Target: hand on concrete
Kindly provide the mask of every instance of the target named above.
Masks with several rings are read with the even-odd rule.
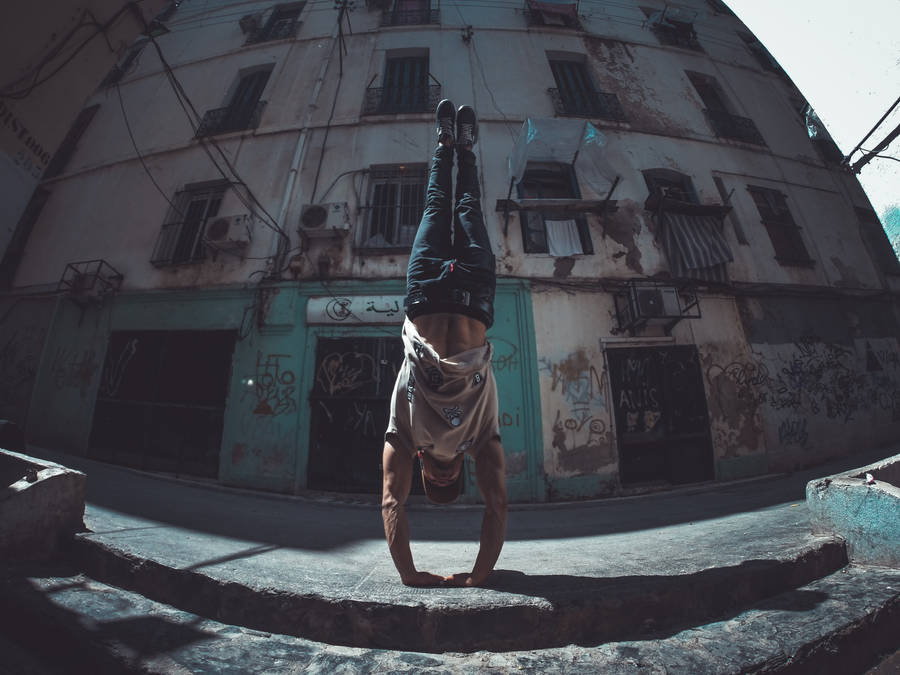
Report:
[[[447,577],[444,579],[445,585],[457,587],[472,587],[480,585],[485,579],[476,579],[471,573],[458,573]]]
[[[416,571],[411,576],[402,579],[402,584],[409,586],[441,586],[444,582],[444,578],[438,575],[429,572],[421,571]]]

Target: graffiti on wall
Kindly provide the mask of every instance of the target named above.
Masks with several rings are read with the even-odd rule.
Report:
[[[542,376],[549,379],[550,390],[558,395],[561,404],[556,410],[552,427],[552,447],[558,451],[557,457],[562,470],[569,471],[592,472],[615,461],[611,436],[608,430],[607,420],[608,416],[606,396],[607,386],[605,367],[597,370],[583,350],[579,350],[559,360],[543,358],[539,361],[539,371]]]
[[[74,388],[78,389],[81,398],[87,398],[91,381],[100,368],[100,364],[95,351],[91,348],[80,350],[61,347],[56,350],[50,368],[51,379],[56,389]]]
[[[374,357],[370,354],[361,352],[352,351],[341,353],[332,353],[325,356],[321,361],[316,376],[317,383],[328,396],[338,396],[348,394],[356,390],[378,382],[378,371]]]
[[[772,349],[768,356],[755,351],[751,360],[708,365],[706,373],[711,405],[717,418],[734,420],[767,409],[780,416],[778,431],[779,442],[784,445],[807,446],[812,428],[811,418],[845,424],[858,420],[862,414],[872,411],[886,413],[892,423],[900,420],[900,359],[894,342],[893,349],[880,345],[876,348],[868,340],[856,350],[848,345],[824,342],[814,337],[805,337],[786,347]]]
[[[43,327],[32,326],[14,329],[8,336],[0,337],[0,405],[20,405],[28,398],[27,391],[33,382],[36,375],[46,331]]]
[[[296,388],[295,384],[296,378],[293,371],[285,367],[283,361],[292,358],[287,354],[264,354],[259,350],[257,354],[256,373],[254,387],[257,403],[253,411],[254,415],[273,416],[289,413],[296,412],[297,404],[295,397]]]
[[[117,398],[124,376],[129,364],[137,352],[139,342],[138,338],[132,338],[126,342],[119,353],[115,354],[110,351],[107,356],[107,362],[102,375],[99,392],[102,397],[111,398]]]

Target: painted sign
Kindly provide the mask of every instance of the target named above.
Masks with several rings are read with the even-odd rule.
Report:
[[[401,324],[405,315],[403,305],[404,295],[365,295],[363,296],[322,296],[309,298],[306,316],[307,324],[340,324],[344,325],[367,324]]]

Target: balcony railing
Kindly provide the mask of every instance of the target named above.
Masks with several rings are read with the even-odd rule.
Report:
[[[440,11],[436,9],[429,9],[427,10],[399,11],[385,11],[382,16],[381,22],[381,26],[426,25],[435,25],[440,23]]]
[[[755,124],[751,119],[734,115],[723,111],[717,111],[705,109],[704,112],[716,135],[720,137],[757,145],[765,146],[766,144]]]
[[[526,6],[524,12],[528,26],[553,26],[569,28],[579,30],[583,29],[581,23],[576,15],[572,15],[560,13],[543,11],[530,7]]]
[[[205,113],[197,130],[196,134],[197,138],[250,129],[254,129],[258,127],[263,110],[266,105],[266,101],[259,101],[253,106],[228,107],[210,110]]]
[[[296,37],[297,31],[300,23],[296,17],[292,17],[279,20],[250,33],[245,43],[247,45],[270,41],[286,39]]]
[[[594,117],[609,120],[622,122],[627,121],[620,103],[616,95],[608,93],[592,92],[586,97],[580,97],[576,100],[561,93],[559,89],[549,87],[548,92],[553,102],[556,115],[567,116]]]
[[[685,24],[671,25],[676,22],[658,23],[652,25],[651,28],[662,44],[679,47],[696,51],[703,52],[704,51],[691,24]]]
[[[410,113],[432,112],[440,101],[441,91],[441,85],[422,85],[424,86],[402,88],[394,87],[371,87],[367,88],[362,115]]]
[[[183,263],[197,262],[203,260],[205,256],[205,252],[201,242],[204,223],[198,221],[190,222],[178,221],[165,224],[160,232],[154,251],[150,261],[152,265],[159,266]]]

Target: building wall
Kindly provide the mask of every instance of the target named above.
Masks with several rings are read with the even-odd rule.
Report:
[[[271,67],[259,127],[200,142],[166,79],[155,47],[148,44],[119,85],[135,144],[125,125],[116,88],[98,91],[87,103],[101,105],[63,175],[41,185],[51,193],[32,233],[15,281],[19,288],[55,284],[69,261],[103,258],[124,275],[121,295],[85,312],[65,299],[24,338],[25,322],[5,329],[7,371],[32,375],[31,408],[59,425],[28,420],[32,440],[88,452],[94,406],[110,334],[130,330],[228,330],[239,335],[232,358],[217,477],[228,484],[289,492],[307,489],[319,339],[359,336],[375,338],[400,332],[396,323],[307,323],[307,309],[314,298],[402,297],[408,250],[369,250],[362,246],[374,165],[426,165],[434,147],[433,113],[362,115],[367,86],[381,86],[388,56],[425,53],[442,95],[479,111],[478,159],[486,220],[500,274],[496,326],[492,329],[510,493],[517,501],[578,498],[643,489],[623,479],[623,455],[636,451],[622,425],[622,389],[611,377],[623,354],[691,355],[684,363],[698,373],[712,478],[726,480],[805,466],[859,448],[891,444],[899,436],[896,293],[900,279],[875,268],[853,207],[870,208],[856,179],[821,160],[797,111],[803,97],[784,75],[763,70],[734,31],[746,30],[734,16],[713,13],[703,0],[690,0],[703,53],[659,44],[637,3],[582,5],[583,30],[529,26],[521,9],[444,5],[440,25],[379,27],[381,12],[357,6],[343,26],[343,57],[332,4],[307,2],[296,38],[246,45],[239,18],[273,6],[261,2],[184,4],[157,43],[200,115],[227,105],[241,73]],[[524,119],[556,116],[548,90],[556,85],[547,59],[568,56],[583,59],[598,90],[617,95],[627,122],[590,119],[605,137],[606,182],[578,181],[583,200],[613,199],[609,212],[585,214],[595,254],[569,257],[524,253],[520,215],[497,207],[509,194],[508,159]],[[700,204],[720,204],[719,180],[733,207],[722,228],[735,260],[727,265],[730,285],[699,288],[700,318],[681,320],[668,334],[657,324],[632,337],[619,325],[613,300],[631,280],[672,280],[657,216],[644,208],[649,193],[642,171],[667,168],[690,177]],[[228,190],[218,215],[247,214],[250,191],[270,215],[255,206],[252,242],[239,255],[220,251],[201,263],[154,267],[150,258],[175,193],[187,185],[221,179],[224,173],[247,183]],[[770,188],[783,193],[813,265],[780,264],[747,186]],[[734,113],[755,122],[765,146],[718,138],[703,112],[704,104],[685,71],[713,76]],[[351,229],[338,236],[305,240],[298,229],[305,204],[346,201]],[[278,282],[259,283],[272,268],[279,235],[265,223],[275,218],[289,240]],[[37,368],[24,344],[39,344],[47,336]],[[7,409],[25,415],[11,390]]]
[[[0,32],[6,55],[0,68],[0,81],[5,86],[0,107],[0,259],[6,251],[21,216],[33,191],[86,99],[147,23],[168,4],[165,0],[148,0],[132,7],[116,0],[95,0],[74,6],[64,2],[35,4],[17,3],[6,8],[4,26]],[[56,76],[49,74],[58,68],[62,68]]]

